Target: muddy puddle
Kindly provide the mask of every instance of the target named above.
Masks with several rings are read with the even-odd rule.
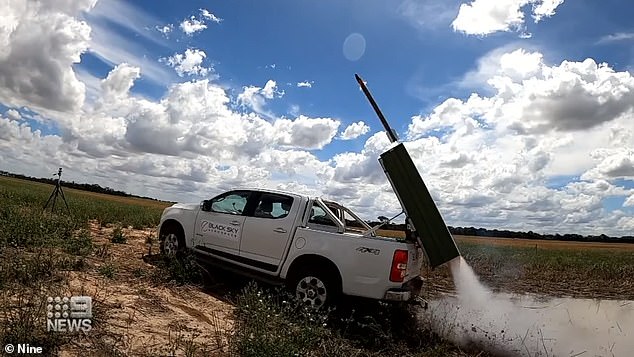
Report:
[[[430,302],[428,310],[421,313],[420,317],[423,323],[431,324],[439,334],[465,347],[471,346],[484,349],[497,355],[508,356],[632,356],[634,352],[634,301],[561,298],[548,298],[532,295],[516,295],[486,292],[486,294],[473,294],[447,295]]]

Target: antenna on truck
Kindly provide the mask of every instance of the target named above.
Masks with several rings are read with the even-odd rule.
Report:
[[[423,249],[432,268],[439,266],[459,256],[460,254],[454,240],[445,223],[411,157],[402,143],[399,143],[380,155],[379,161],[406,215],[407,234],[412,236]],[[380,120],[385,129],[389,139],[392,143],[399,142],[396,133],[390,126],[369,91],[365,83],[358,74],[354,74],[356,79]]]

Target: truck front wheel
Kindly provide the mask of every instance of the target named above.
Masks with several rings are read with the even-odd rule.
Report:
[[[160,242],[160,250],[163,255],[167,258],[180,258],[183,254],[185,247],[184,239],[182,236],[180,231],[174,227],[169,227],[163,232]]]
[[[333,278],[327,274],[322,272],[301,272],[295,276],[290,285],[300,303],[312,308],[317,309],[334,301],[339,292],[338,286]]]

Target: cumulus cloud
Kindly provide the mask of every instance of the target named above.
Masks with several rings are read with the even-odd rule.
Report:
[[[96,0],[88,1],[58,2],[38,1],[26,2],[18,0],[11,0],[0,3],[0,45],[3,49],[0,54],[0,101],[8,105],[17,107],[26,106],[45,111],[66,112],[77,112],[83,104],[85,96],[85,86],[76,78],[72,65],[80,61],[80,56],[88,47],[90,36],[90,28],[86,22],[78,20],[75,16],[82,11],[88,10],[94,6]]]
[[[297,83],[297,87],[300,87],[311,88],[314,81],[302,81]]]
[[[516,50],[496,54],[481,62],[477,73],[469,73],[470,79],[489,84],[494,89],[490,96],[473,94],[466,99],[450,98],[436,106],[429,114],[413,116],[407,132],[408,147],[421,173],[440,203],[441,210],[448,220],[470,221],[509,222],[515,221],[529,229],[532,223],[547,226],[552,230],[569,231],[580,224],[608,230],[611,224],[616,227],[620,218],[618,214],[606,212],[601,202],[608,196],[630,196],[633,190],[615,187],[614,179],[632,180],[634,172],[634,136],[630,127],[634,119],[632,95],[634,91],[631,73],[618,72],[606,65],[587,59],[579,62],[565,61],[557,65],[547,65],[540,53]],[[568,183],[564,187],[546,188],[543,183],[556,175],[575,175],[582,181]],[[473,215],[455,207],[469,207]]]
[[[207,29],[207,20],[216,23],[220,23],[222,20],[206,9],[199,9],[199,16],[197,17],[193,15],[186,19],[181,22],[179,26],[182,31],[187,35],[191,36],[197,32],[200,32]]]
[[[191,36],[192,35],[197,32],[203,31],[203,30],[207,28],[207,26],[203,20],[198,20],[195,16],[191,16],[189,19],[185,19],[181,22],[179,26],[182,31],[186,34]]]
[[[311,149],[322,149],[326,144],[330,143],[337,132],[340,122],[330,118],[309,118],[301,115],[294,120],[282,119],[276,121],[274,127],[276,134],[276,139],[279,144],[286,146]]]
[[[22,117],[20,113],[17,110],[13,109],[8,109],[5,114],[7,118],[11,119],[16,121],[21,119]]]
[[[594,168],[584,173],[581,177],[583,179],[599,179],[606,178],[610,179],[621,178],[634,179],[634,148],[629,148],[610,149],[598,149],[591,153],[594,159],[598,160],[600,162]]]
[[[472,82],[487,78],[486,83],[495,90],[495,101],[486,98],[482,100],[474,99],[473,103],[482,106],[473,115],[481,115],[480,122],[489,124],[503,120],[500,125],[521,133],[538,133],[553,130],[564,132],[571,132],[592,128],[617,119],[631,112],[634,107],[634,78],[628,71],[618,72],[604,63],[596,63],[591,57],[580,62],[563,61],[558,65],[550,66],[545,64],[541,54],[518,49],[501,55],[495,54],[480,62],[480,66],[477,72],[467,74]],[[432,126],[437,127],[444,120],[453,120],[439,115],[424,119],[415,117],[413,125],[420,128]],[[420,129],[415,129],[409,134],[415,134]],[[445,106],[456,99],[450,99]]]
[[[355,139],[359,137],[368,133],[370,129],[363,121],[358,121],[360,122],[353,123],[346,127],[339,137],[343,140],[350,140]]]
[[[276,98],[281,98],[285,93],[284,91],[278,89],[276,81],[272,80],[268,80],[264,86],[265,87],[249,86],[243,87],[243,91],[237,96],[237,101],[241,106],[252,109],[258,113],[269,116],[273,115],[264,109],[267,100],[270,100]]]
[[[531,5],[531,14],[536,24],[544,18],[553,16],[557,7],[562,4],[565,0],[474,0],[469,3],[461,4],[458,14],[452,23],[453,31],[460,31],[470,35],[488,35],[500,31],[518,31],[523,29],[525,12],[524,8],[528,5]]]
[[[113,98],[118,99],[127,96],[134,83],[134,81],[140,77],[140,68],[125,63],[123,63],[113,68],[106,78],[101,81],[101,87],[104,98]]]
[[[179,76],[189,75],[190,76],[194,75],[205,76],[210,72],[210,68],[204,67],[202,64],[207,55],[203,50],[197,49],[187,49],[183,54],[175,53],[174,55],[167,58],[162,58],[161,60],[175,69]]]

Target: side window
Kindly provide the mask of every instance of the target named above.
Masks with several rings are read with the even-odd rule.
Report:
[[[322,208],[317,205],[313,205],[311,209],[311,214],[309,219],[309,223],[324,225],[332,226],[337,227],[336,223],[329,218],[326,213]]]
[[[221,213],[233,214],[237,215],[241,215],[247,203],[250,192],[231,192],[224,195],[215,198],[211,200],[211,211]]]
[[[287,217],[291,209],[293,202],[293,198],[288,196],[268,193],[263,193],[253,215],[254,217],[276,219]]]

